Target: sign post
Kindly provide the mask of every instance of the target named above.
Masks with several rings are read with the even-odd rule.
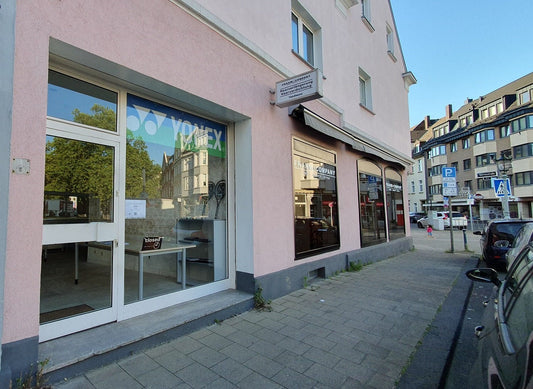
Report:
[[[453,212],[452,201],[451,197],[457,196],[456,170],[455,167],[443,167],[442,171],[443,191],[443,196],[450,196],[449,205],[450,238],[451,246],[450,252],[454,253],[453,229]]]

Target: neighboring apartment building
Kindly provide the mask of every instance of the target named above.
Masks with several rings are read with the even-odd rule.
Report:
[[[237,0],[229,8],[226,2],[210,0],[34,1],[2,1],[2,67],[4,135],[0,198],[5,207],[0,207],[0,279],[0,332],[2,340],[1,387],[39,358],[51,357],[47,372],[70,367],[50,351],[73,346],[80,331],[118,331],[117,326],[133,318],[138,321],[165,307],[175,309],[177,322],[182,302],[204,307],[221,296],[245,296],[246,307],[251,307],[251,296],[260,287],[265,298],[275,298],[302,287],[306,279],[329,276],[353,262],[384,258],[413,246],[403,204],[407,203],[406,170],[412,163],[409,144],[408,89],[416,80],[406,68],[389,1],[347,0],[323,1],[304,0],[256,2]],[[311,77],[300,87],[314,90],[313,100],[300,99],[299,90],[287,96],[270,92],[285,79],[288,87]],[[104,352],[96,341],[91,356]]]
[[[426,116],[424,120],[417,125],[411,128],[411,135],[412,155],[414,162],[409,173],[408,171],[407,179],[409,198],[409,212],[422,213],[428,211],[424,205],[427,199],[426,182],[426,167],[425,154],[423,150],[423,147],[427,141],[431,139],[432,134],[429,130],[436,121],[427,116]]]
[[[450,198],[454,209],[469,214],[472,209],[472,216],[485,221],[504,217],[505,203],[500,179],[509,178],[511,194],[507,199],[510,217],[520,217],[525,218],[533,216],[533,126],[533,72],[512,82],[477,99],[468,99],[458,111],[452,112],[452,106],[446,106],[446,116],[434,123],[428,131],[432,138],[422,147],[427,163],[426,174],[428,195],[425,200],[425,207],[433,206],[443,209],[443,187],[442,168],[448,166],[456,168],[456,178],[459,196]],[[415,157],[421,154],[412,153]]]

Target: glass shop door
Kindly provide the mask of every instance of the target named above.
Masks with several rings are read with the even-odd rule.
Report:
[[[43,215],[43,240],[41,260],[40,342],[113,321],[117,319],[116,290],[118,282],[114,277],[117,260],[118,234],[117,200],[119,148],[113,136],[91,136],[86,133],[71,130],[72,125],[54,121],[49,119],[46,140],[45,185]]]

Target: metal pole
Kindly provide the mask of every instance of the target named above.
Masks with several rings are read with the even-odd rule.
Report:
[[[450,231],[451,253],[454,253],[454,249],[453,230],[453,219],[452,215],[453,211],[452,204],[452,199],[453,198],[449,197],[449,211],[450,227]]]
[[[507,183],[508,177],[506,171],[502,174],[504,188],[503,205],[503,213],[504,219],[509,219],[510,217],[509,204],[509,195],[507,187]]]
[[[471,229],[472,233],[474,231],[473,224],[472,206],[473,198],[471,200],[470,196],[471,198],[470,190],[468,190],[468,195],[469,209],[470,221]]]
[[[468,251],[467,239],[466,232],[466,228],[465,228],[461,231],[463,231],[464,250],[464,251]]]

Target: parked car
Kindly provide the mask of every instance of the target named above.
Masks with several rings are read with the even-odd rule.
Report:
[[[410,212],[409,215],[410,219],[410,223],[417,223],[418,220],[426,216],[426,214],[425,213],[417,212]]]
[[[509,269],[517,256],[529,242],[533,242],[533,222],[529,222],[531,223],[527,223],[521,227],[508,251],[506,255],[507,266]]]
[[[493,282],[496,286],[488,304],[484,303],[486,308],[480,325],[475,328],[475,332],[479,339],[478,357],[469,376],[470,382],[464,387],[505,388],[533,388],[533,382],[533,243],[528,243],[517,256],[516,259],[510,267],[504,280],[500,280],[496,271],[490,268],[479,268],[468,271],[467,276],[474,281]]]
[[[507,219],[505,220],[498,220],[489,222],[485,228],[481,231],[474,231],[474,235],[481,235],[480,242],[482,257],[487,266],[491,267],[497,270],[505,271],[507,267],[506,255],[510,247],[519,231],[524,225],[533,220],[519,219]]]
[[[462,214],[458,212],[453,212],[452,215],[453,223],[453,227],[460,229],[467,227],[468,223],[468,219]],[[442,219],[444,228],[450,228],[449,212],[436,212],[436,219]],[[429,216],[418,220],[416,225],[420,228],[426,228],[431,221]]]

